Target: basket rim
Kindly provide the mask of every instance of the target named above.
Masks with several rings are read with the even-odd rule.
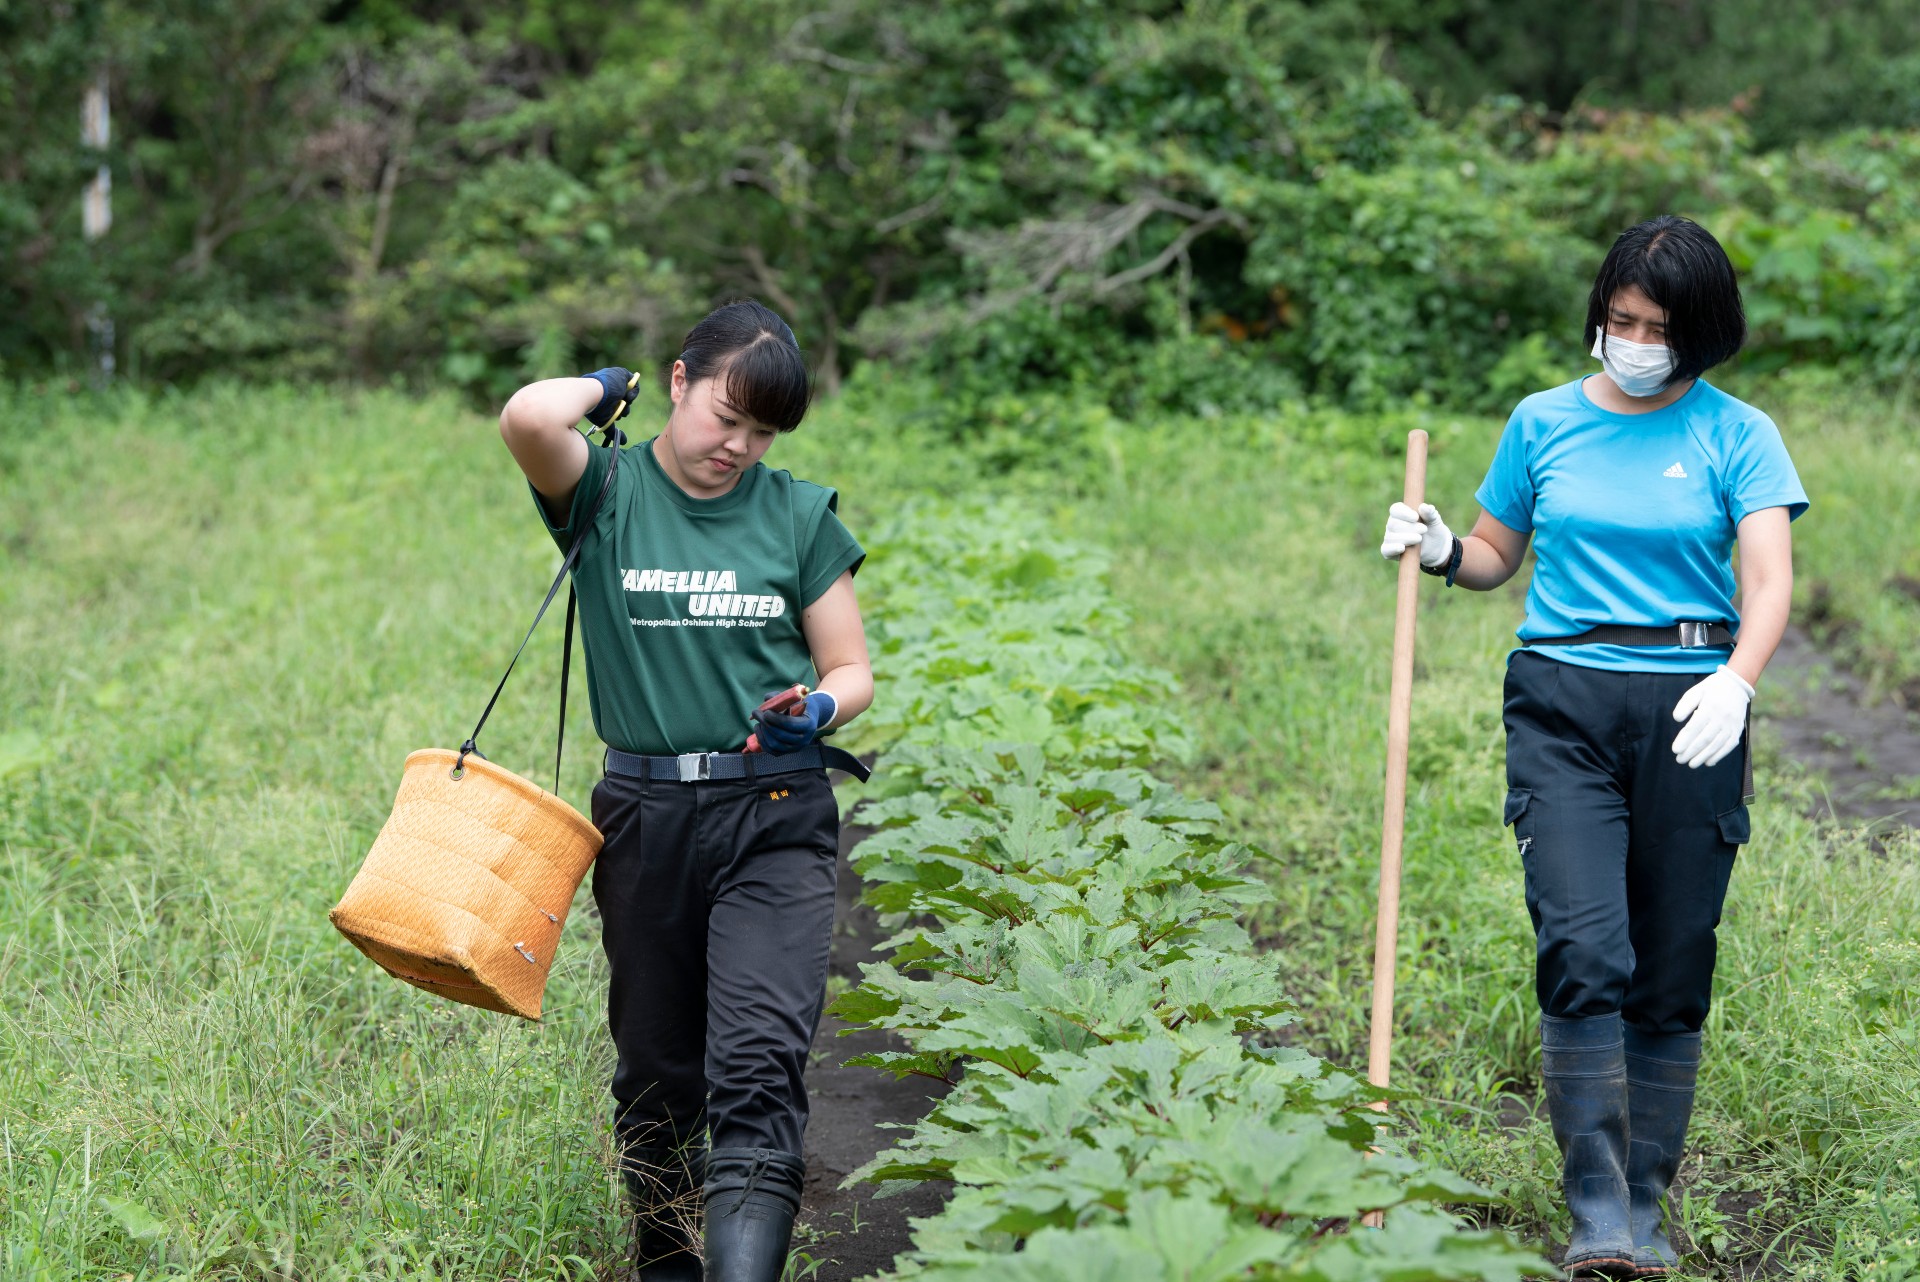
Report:
[[[540,788],[538,784],[489,760],[469,753],[462,772],[474,772],[519,794],[531,804],[573,827],[581,839],[590,843],[597,854],[604,842],[604,837],[591,821],[560,796]],[[455,750],[427,748],[411,751],[403,763],[403,773],[413,768],[417,761],[422,764],[444,762],[449,772],[460,756]]]

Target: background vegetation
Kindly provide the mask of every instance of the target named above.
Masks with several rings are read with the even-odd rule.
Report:
[[[483,411],[523,379],[670,358],[683,327],[720,297],[752,292],[790,314],[833,396],[775,460],[843,489],[857,531],[924,493],[989,492],[1058,536],[1108,545],[1114,600],[1096,591],[1102,639],[1181,677],[1136,700],[1194,745],[1178,783],[1217,804],[1274,894],[1242,919],[1300,1013],[1295,1047],[1357,1066],[1366,999],[1389,590],[1373,547],[1407,427],[1434,433],[1433,496],[1461,509],[1511,402],[1592,366],[1577,348],[1585,286],[1617,230],[1661,210],[1700,217],[1742,269],[1754,339],[1724,380],[1778,418],[1816,504],[1796,530],[1798,616],[1880,696],[1920,703],[1920,526],[1913,385],[1920,368],[1920,10],[1902,0],[1612,0],[1571,8],[1541,0],[951,0],[947,3],[393,0],[0,0],[0,752],[0,1157],[0,1273],[10,1277],[605,1277],[623,1248],[606,1156],[597,951],[580,913],[539,1029],[428,1002],[369,971],[323,920],[371,837],[406,749],[461,730],[552,557]],[[1684,1217],[1695,1276],[1920,1277],[1920,953],[1914,840],[1809,820],[1820,785],[1784,761],[1761,723],[1762,807],[1735,880]],[[1519,871],[1499,833],[1498,678],[1516,598],[1426,594],[1400,983],[1406,1142],[1509,1199],[1475,1214],[1537,1242],[1561,1232],[1536,1084]],[[537,774],[559,638],[546,634],[490,733],[506,763]],[[96,243],[81,236],[79,190],[102,162],[114,177],[115,227]],[[82,88],[107,76],[114,142],[98,155],[76,141]],[[940,546],[1001,546],[1005,507],[940,517]],[[1066,619],[1036,562],[993,583]],[[875,622],[940,613],[907,575]],[[977,642],[1005,665],[1046,650],[1026,635]],[[91,392],[108,318],[120,386]],[[593,754],[577,752],[566,791],[584,797]],[[962,1263],[977,1240],[929,1240]]]
[[[17,304],[0,317],[0,371],[31,376],[85,366],[93,316],[112,317],[120,367],[140,378],[339,376],[454,384],[489,402],[536,374],[671,356],[687,323],[720,296],[751,291],[788,313],[816,356],[828,392],[857,364],[882,356],[942,371],[953,420],[971,425],[997,395],[1084,386],[1125,414],[1257,408],[1294,393],[1372,407],[1412,396],[1498,409],[1579,354],[1574,322],[1594,261],[1621,227],[1664,209],[1699,216],[1724,238],[1746,276],[1756,330],[1751,364],[1851,360],[1876,380],[1910,378],[1920,357],[1920,12],[1903,0],[1617,0],[1569,8],[1544,0],[1191,0],[970,0],[904,6],[877,0],[646,0],[615,6],[553,0],[506,6],[475,0],[200,0],[158,7],[113,0],[0,3],[0,131],[17,142],[0,161],[0,271]],[[80,147],[74,122],[83,86],[106,74],[116,139],[102,156]],[[79,235],[79,188],[100,162],[113,171],[117,224],[96,244]]]

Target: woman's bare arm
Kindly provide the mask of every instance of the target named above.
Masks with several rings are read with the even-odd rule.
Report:
[[[1741,600],[1739,640],[1727,666],[1752,686],[1756,686],[1784,634],[1790,610],[1793,576],[1789,513],[1786,507],[1770,507],[1750,512],[1737,526]]]
[[[1462,559],[1454,580],[1456,585],[1479,591],[1491,590],[1507,582],[1519,570],[1531,535],[1511,529],[1482,511],[1471,533],[1462,538]]]
[[[828,590],[802,612],[802,630],[819,675],[817,688],[833,695],[836,711],[830,726],[842,726],[871,706],[874,690],[869,650],[850,572],[843,572]]]
[[[501,435],[519,467],[546,502],[550,514],[563,518],[589,458],[587,439],[574,427],[601,399],[605,390],[598,380],[581,376],[538,381],[523,387],[512,396],[502,410],[499,419]]]

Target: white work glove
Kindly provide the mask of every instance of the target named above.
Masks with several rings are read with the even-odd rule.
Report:
[[[1677,702],[1672,715],[1674,720],[1686,723],[1672,745],[1677,760],[1692,768],[1716,765],[1741,741],[1754,688],[1724,664],[1714,672],[1688,689]]]
[[[1432,504],[1422,504],[1417,513],[1405,503],[1395,501],[1390,508],[1380,553],[1385,559],[1398,561],[1406,549],[1418,545],[1420,564],[1430,567],[1445,565],[1451,555],[1454,536]]]

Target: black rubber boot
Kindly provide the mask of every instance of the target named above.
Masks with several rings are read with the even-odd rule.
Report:
[[[705,1191],[705,1282],[779,1282],[785,1269],[794,1220],[800,1205],[804,1165],[800,1156],[764,1148],[714,1148],[709,1155]]]
[[[1664,1201],[1680,1164],[1695,1092],[1700,1048],[1699,1033],[1661,1036],[1640,1033],[1629,1026],[1624,1031],[1631,1129],[1627,1173],[1636,1278],[1665,1277],[1678,1261],[1665,1229]]]
[[[630,1146],[624,1151],[622,1174],[633,1211],[636,1228],[635,1260],[640,1282],[701,1282],[701,1262],[695,1246],[699,1193],[704,1178],[705,1150],[697,1147],[686,1148]]]
[[[1563,1189],[1572,1220],[1572,1234],[1563,1264],[1572,1277],[1632,1278],[1636,1275],[1625,1169],[1628,1146],[1629,1109],[1622,1024],[1618,1014],[1584,1019],[1541,1018],[1544,1090],[1553,1132],[1563,1155]]]

